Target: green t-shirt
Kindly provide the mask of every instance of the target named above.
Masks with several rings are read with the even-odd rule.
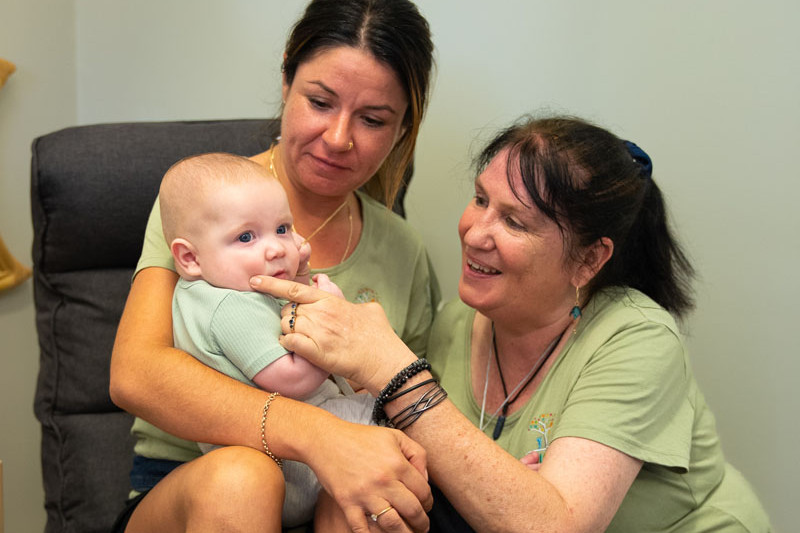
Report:
[[[179,279],[173,299],[173,335],[175,346],[189,353],[208,366],[251,386],[256,386],[252,379],[260,371],[287,353],[286,349],[280,345],[278,338],[281,333],[280,318],[282,302],[270,296],[256,292],[247,292],[215,287],[202,280],[190,281]]]
[[[381,304],[394,330],[415,353],[424,358],[431,325],[440,297],[438,282],[420,236],[399,216],[365,194],[356,192],[361,205],[363,222],[361,239],[351,255],[342,263],[330,268],[312,270],[312,273],[325,273],[339,286],[348,300],[354,302],[376,301]],[[201,455],[196,443],[174,437],[137,418],[131,431],[136,438],[135,453],[149,458],[187,461]],[[160,267],[175,271],[173,259],[163,235],[158,198],[149,217],[142,253],[135,272],[148,267]]]
[[[526,406],[509,416],[497,444],[518,458],[537,450],[546,462],[546,449],[557,437],[580,437],[599,442],[645,462],[628,492],[607,531],[631,533],[733,531],[769,532],[769,524],[763,509],[744,478],[724,460],[713,417],[697,387],[678,328],[669,313],[637,290],[611,289],[598,293],[586,307],[576,330]],[[428,349],[428,359],[452,401],[472,423],[479,427],[481,401],[472,395],[470,363],[472,324],[476,312],[457,300],[446,305],[436,317]],[[491,437],[495,420],[487,415],[484,432]]]

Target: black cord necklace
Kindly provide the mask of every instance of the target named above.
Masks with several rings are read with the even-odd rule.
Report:
[[[555,347],[563,336],[563,332],[550,343],[534,364],[527,376],[522,379],[512,392],[511,394],[508,393],[503,374],[501,369],[494,324],[492,322],[492,346],[505,399],[498,410],[501,413],[496,422],[493,434],[493,440],[497,440],[502,433],[507,416],[508,410],[510,406],[528,386],[536,376],[543,365],[544,361],[551,355]],[[488,386],[488,366],[486,380]],[[486,390],[484,392],[484,405],[485,401]],[[481,417],[483,417],[483,411]]]

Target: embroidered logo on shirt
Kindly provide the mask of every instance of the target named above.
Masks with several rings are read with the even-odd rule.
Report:
[[[365,287],[359,289],[355,298],[354,303],[364,303],[375,302],[380,303],[377,292],[373,289]]]
[[[543,456],[549,445],[549,433],[554,424],[554,418],[552,413],[540,414],[538,418],[531,420],[528,431],[540,434],[536,438],[538,448],[529,451],[525,454],[535,453],[539,453],[539,462],[543,461]]]

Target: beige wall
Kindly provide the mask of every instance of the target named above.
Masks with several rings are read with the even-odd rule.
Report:
[[[76,123],[74,4],[71,0],[0,0],[0,18],[3,23],[0,32],[0,56],[16,64],[17,69],[0,92],[0,231],[10,251],[25,265],[31,266],[30,254],[32,237],[29,195],[30,145],[35,136]],[[33,416],[33,394],[38,366],[38,347],[35,333],[31,281],[0,295],[0,458],[3,462],[4,488],[5,532],[42,532],[44,528],[43,494],[40,469],[40,429]]]
[[[654,2],[635,0],[548,2],[541,0],[418,0],[418,4],[431,23],[438,54],[439,71],[430,110],[421,135],[416,174],[408,200],[409,218],[425,237],[447,296],[454,296],[459,257],[456,222],[470,194],[469,156],[493,130],[524,112],[547,108],[589,117],[643,146],[655,160],[655,177],[668,197],[677,228],[699,270],[698,309],[689,322],[689,344],[698,378],[717,417],[727,456],[750,478],[770,512],[778,532],[794,529],[795,487],[789,482],[800,477],[794,446],[799,432],[791,422],[800,404],[793,382],[800,370],[800,345],[794,332],[796,312],[790,307],[800,296],[795,266],[800,263],[800,217],[796,206],[800,185],[795,155],[800,143],[800,72],[795,65],[800,44],[800,4],[791,0],[726,0]],[[76,19],[73,34],[71,2],[13,0],[11,11],[29,24],[0,33],[0,55],[26,66],[0,94],[0,230],[18,257],[29,258],[30,232],[27,198],[28,145],[33,135],[71,123],[271,116],[278,101],[279,60],[286,30],[305,4],[304,0],[160,1],[74,0]],[[0,297],[2,426],[0,456],[5,462],[7,526],[15,512],[8,484],[25,477],[27,485],[17,499],[36,506],[40,499],[37,469],[11,465],[35,454],[17,444],[39,442],[30,412],[36,357],[29,284],[12,294]]]

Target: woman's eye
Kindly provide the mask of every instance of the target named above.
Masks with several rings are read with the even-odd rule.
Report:
[[[514,219],[510,217],[507,217],[506,220],[507,225],[511,228],[515,230],[519,230],[521,231],[526,229],[524,225],[521,224]]]
[[[330,107],[328,103],[325,101],[321,99],[313,97],[309,97],[308,99],[312,107],[319,109],[326,109]]]
[[[277,234],[282,235],[288,233],[289,229],[289,228],[287,225],[283,224],[284,225],[280,225],[277,229]]]
[[[238,241],[244,243],[248,243],[252,241],[254,237],[253,233],[248,231],[243,233],[238,236]]]
[[[364,116],[362,119],[365,124],[370,127],[375,128],[381,127],[386,123],[383,120],[367,116]]]
[[[476,194],[473,198],[474,201],[477,206],[485,207],[487,205],[487,201],[486,200],[482,195]]]

